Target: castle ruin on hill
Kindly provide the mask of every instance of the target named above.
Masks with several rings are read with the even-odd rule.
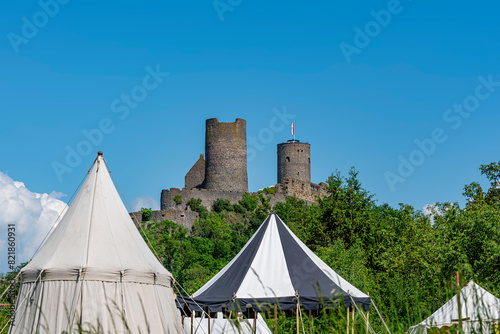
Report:
[[[200,154],[199,158],[185,176],[185,185],[183,189],[175,188],[165,189],[161,191],[160,211],[153,211],[152,219],[158,222],[167,219],[174,221],[190,229],[198,215],[196,212],[191,211],[187,201],[193,198],[199,198],[207,209],[211,210],[214,201],[218,199],[229,200],[233,205],[241,200],[243,194],[248,193],[247,158],[246,121],[238,118],[232,123],[219,122],[217,118],[206,119],[205,154]],[[301,142],[297,140],[290,140],[277,145],[277,181],[275,194],[267,194],[270,198],[270,204],[273,205],[279,202],[285,202],[287,196],[294,196],[299,199],[314,203],[318,197],[326,194],[323,183],[317,184],[311,182],[311,173],[310,144]],[[138,217],[140,222],[140,213],[132,213]]]

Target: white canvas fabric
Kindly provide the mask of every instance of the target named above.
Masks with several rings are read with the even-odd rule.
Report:
[[[124,319],[132,333],[182,333],[182,327],[174,303],[174,294],[171,287],[172,276],[154,256],[136,228],[113,183],[103,158],[100,154],[96,159],[84,183],[67,212],[39,251],[21,272],[21,286],[16,305],[15,326],[11,327],[9,333],[58,333],[75,329],[78,323],[85,328],[101,326],[104,333],[125,333]]]
[[[276,221],[274,214],[270,219],[269,225],[264,235],[259,248],[251,265],[239,288],[236,293],[237,298],[274,298],[277,296],[295,296],[295,291],[292,284],[285,259],[284,251],[282,247]]]
[[[490,333],[492,330],[492,324],[496,322],[500,319],[500,299],[499,299],[484,289],[471,280],[466,286],[462,288],[460,294],[461,315],[464,333],[471,333],[475,332]],[[440,328],[445,326],[448,327],[458,324],[459,315],[458,298],[456,295],[430,316],[419,324],[410,328],[410,333],[421,332],[425,333],[429,328],[434,327]]]
[[[210,334],[250,334],[254,333],[253,329],[254,325],[254,319],[240,319],[241,332],[238,331],[236,324],[236,320],[224,318],[222,312],[217,313],[217,318],[210,318]],[[208,334],[208,318],[204,317],[205,318],[193,318],[193,334]],[[256,331],[257,334],[273,334],[262,317],[258,314],[257,318]],[[191,334],[191,318],[187,317],[184,320],[184,334]]]

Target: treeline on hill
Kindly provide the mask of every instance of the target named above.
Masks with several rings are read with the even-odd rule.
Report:
[[[405,332],[410,325],[418,323],[442,305],[453,293],[454,273],[459,270],[463,284],[471,278],[498,297],[500,289],[500,163],[479,166],[480,171],[490,182],[489,190],[484,191],[476,181],[464,187],[467,205],[462,208],[456,203],[439,203],[434,206],[432,215],[427,215],[409,205],[401,204],[396,209],[386,204],[378,205],[370,192],[363,188],[358,178],[358,173],[353,167],[346,177],[337,172],[327,179],[328,196],[311,205],[291,197],[271,208],[267,195],[272,189],[261,191],[259,195],[245,194],[237,205],[221,199],[215,201],[211,212],[202,206],[199,198],[189,201],[190,208],[200,214],[191,231],[171,221],[164,221],[160,223],[143,222],[144,231],[164,265],[190,294],[197,290],[229,262],[245,244],[271,211],[275,211],[300,239],[341,276],[363,291],[371,295],[395,332]],[[316,332],[331,332],[335,328],[319,318],[315,323]],[[293,328],[293,323],[280,317],[280,326]],[[144,219],[148,220],[149,210],[143,210]]]

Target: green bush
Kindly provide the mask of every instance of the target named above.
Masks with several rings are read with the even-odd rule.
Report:
[[[276,194],[276,187],[274,186],[270,186],[272,187],[267,187],[258,191],[259,194]]]
[[[204,218],[207,216],[208,212],[208,211],[202,204],[201,205],[202,201],[200,198],[191,198],[187,203],[187,204],[191,209],[193,211],[198,213],[200,217],[200,218]]]
[[[152,215],[152,211],[149,207],[149,209],[145,208],[141,208],[142,220],[143,222],[147,222],[147,221],[151,220]]]
[[[229,200],[227,199],[218,199],[213,202],[213,210],[218,213],[222,212],[223,211],[233,211],[233,207]]]
[[[239,201],[239,204],[246,210],[251,212],[255,210],[257,208],[258,204],[258,200],[257,196],[252,194],[247,193],[242,195],[242,200]]]
[[[180,204],[182,203],[182,199],[181,195],[176,195],[173,199],[176,204]]]

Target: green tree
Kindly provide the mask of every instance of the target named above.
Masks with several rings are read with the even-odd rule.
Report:
[[[328,196],[319,199],[318,203],[321,213],[321,221],[323,222],[325,231],[331,241],[341,239],[348,248],[356,242],[368,243],[372,242],[371,223],[371,210],[374,206],[373,196],[361,186],[361,182],[358,179],[358,173],[353,166],[349,171],[347,178],[341,176],[340,172],[333,174],[327,181],[327,188]]]
[[[142,221],[149,221],[152,217],[152,210],[149,208],[141,208]]]

